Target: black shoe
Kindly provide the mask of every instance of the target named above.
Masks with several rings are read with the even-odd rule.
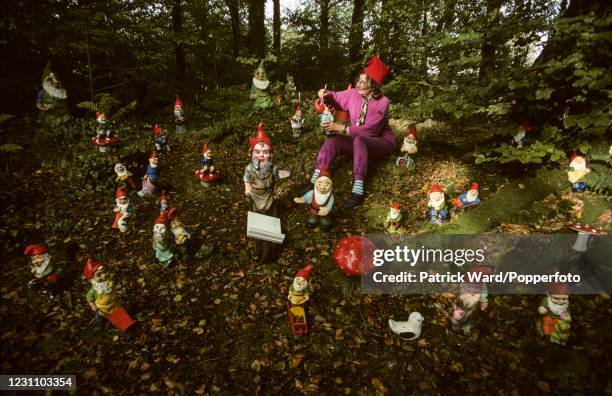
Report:
[[[365,196],[364,194],[358,194],[352,193],[345,201],[344,203],[344,207],[349,209],[357,206],[364,202]]]
[[[298,192],[298,197],[302,197],[304,195],[309,191],[314,190],[314,184],[312,183],[308,183],[308,184],[300,188],[300,189]]]

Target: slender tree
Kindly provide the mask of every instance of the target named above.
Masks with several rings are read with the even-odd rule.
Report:
[[[280,55],[281,41],[281,19],[280,0],[273,0],[273,51],[276,56]]]
[[[329,45],[329,35],[330,31],[329,26],[329,17],[331,4],[331,0],[316,0],[317,4],[319,5],[320,11],[319,17],[320,21],[319,38],[319,47],[322,52],[324,52],[328,49]]]
[[[251,54],[259,58],[263,58],[265,55],[266,33],[264,20],[265,16],[265,0],[249,0],[249,47]]]
[[[182,32],[183,28],[182,23],[182,15],[181,0],[174,0],[172,4],[172,19],[173,29],[175,37],[175,49],[176,69],[177,77],[180,78],[184,77],[186,73],[186,66],[184,46],[182,42]]]
[[[483,33],[483,40],[481,46],[481,59],[478,80],[480,84],[486,84],[489,80],[495,68],[495,60],[499,27],[501,16],[501,10],[502,0],[487,0],[486,21]]]
[[[363,39],[364,8],[365,4],[365,0],[353,0],[353,9],[349,39],[349,57],[352,63],[357,63],[361,58],[361,50]]]
[[[241,33],[241,25],[239,13],[239,7],[238,0],[226,0],[226,4],[228,8],[231,20],[232,39],[233,43],[232,48],[232,54],[234,58],[238,56],[242,44]]]

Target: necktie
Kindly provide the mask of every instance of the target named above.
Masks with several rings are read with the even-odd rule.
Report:
[[[366,113],[368,105],[368,99],[364,97],[363,96],[363,100],[359,115],[359,117],[356,125],[359,126],[363,124],[365,120]]]

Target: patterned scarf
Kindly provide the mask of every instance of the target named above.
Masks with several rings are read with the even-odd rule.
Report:
[[[368,105],[368,99],[365,97],[363,97],[363,100],[359,115],[358,122],[357,120],[356,126],[360,126],[361,125],[364,123]]]

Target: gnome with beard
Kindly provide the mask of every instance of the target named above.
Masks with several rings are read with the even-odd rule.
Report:
[[[277,188],[280,178],[278,169],[272,162],[273,156],[272,143],[265,130],[263,122],[260,122],[257,129],[257,135],[254,137],[250,136],[249,141],[251,157],[251,162],[246,166],[243,179],[245,188],[244,193],[252,200],[252,210],[259,213],[276,216],[276,207],[274,204],[274,194]]]
[[[289,299],[291,305],[303,305],[309,300],[309,296],[312,290],[309,278],[313,268],[311,264],[302,269],[297,272],[293,281],[289,289],[288,299]]]
[[[572,187],[572,191],[577,192],[581,192],[585,190],[587,186],[586,182],[584,180],[585,176],[592,171],[586,167],[586,159],[584,156],[573,153],[569,160],[569,164],[570,168],[567,173],[569,182],[570,182]]]
[[[157,189],[157,184],[159,179],[158,156],[157,152],[152,152],[149,159],[149,164],[146,170],[146,174],[143,179],[142,185],[142,189],[138,193],[139,196],[144,199],[150,199],[153,195]]]
[[[113,131],[107,126],[107,119],[105,114],[100,112],[96,112],[96,120],[98,124],[97,129],[97,135],[91,139],[91,143],[96,146],[97,146],[100,152],[106,152],[114,145],[119,141],[119,137],[115,135]]]
[[[306,192],[303,196],[294,198],[294,202],[302,204],[305,203],[309,205],[309,215],[307,219],[307,224],[311,227],[315,227],[318,225],[325,230],[330,229],[333,223],[330,214],[334,204],[334,196],[332,190],[332,181],[330,177],[329,167],[324,167],[320,172],[315,182],[314,189]]]
[[[41,244],[27,245],[23,255],[30,257],[31,272],[34,277],[28,284],[29,287],[38,286],[38,285],[46,287],[52,291],[57,288],[58,282],[60,278],[61,269],[51,261],[51,256],[45,246]]]
[[[569,286],[565,283],[551,283],[548,288],[547,296],[543,298],[538,310],[541,317],[536,323],[536,330],[540,336],[545,336],[549,338],[550,342],[565,345],[569,339],[571,324],[571,317],[569,309]]]
[[[300,105],[298,105],[295,110],[295,112],[290,121],[293,133],[293,137],[297,138],[300,137],[305,120],[305,119],[303,115],[302,110]]]
[[[430,222],[434,224],[440,224],[445,223],[448,219],[449,214],[446,206],[444,193],[442,186],[438,183],[433,183],[430,188],[428,193],[429,197],[428,206],[428,217]]]
[[[153,134],[153,138],[156,152],[160,154],[166,153],[170,151],[170,148],[167,143],[168,139],[166,130],[162,129],[159,124],[155,124],[152,129]]]
[[[401,211],[401,204],[394,201],[391,206],[388,213],[383,225],[384,225],[385,229],[390,233],[396,233],[400,231],[400,223],[402,218]]]
[[[155,220],[153,230],[153,247],[156,252],[156,257],[158,261],[164,268],[169,266],[172,262],[174,254],[171,248],[172,246],[172,235],[169,228],[169,222],[168,213],[164,212]]]
[[[271,89],[270,81],[268,80],[263,60],[261,62],[255,71],[250,92],[249,99],[254,100],[253,109],[258,110],[265,110],[272,107],[273,103],[270,95]]]
[[[115,196],[116,204],[113,210],[115,213],[115,218],[111,228],[115,229],[119,229],[120,232],[125,233],[127,230],[127,226],[128,218],[132,215],[133,209],[129,203],[129,199],[126,192],[124,188],[120,187],[116,191]]]
[[[96,322],[101,322],[103,316],[106,318],[122,332],[124,332],[131,326],[136,323],[129,315],[122,306],[115,292],[114,285],[107,272],[106,268],[101,262],[94,259],[92,255],[89,255],[83,269],[83,276],[90,281],[91,286],[86,295],[86,299],[96,316]]]
[[[456,198],[452,202],[453,206],[459,209],[462,209],[471,206],[475,206],[480,204],[480,198],[478,197],[479,193],[479,186],[476,182],[472,182],[469,190],[461,194]]]
[[[186,119],[184,113],[183,102],[180,96],[176,95],[175,99],[174,108],[174,114],[175,120],[176,132],[180,133],[185,131],[185,125]]]
[[[224,176],[214,167],[212,156],[212,152],[210,148],[206,142],[202,149],[202,154],[203,158],[200,162],[200,169],[195,171],[195,176],[200,182],[203,187],[209,187],[211,183],[213,183],[221,179]]]
[[[459,293],[454,300],[451,322],[452,330],[457,332],[462,331],[465,335],[469,334],[474,327],[477,321],[477,312],[486,310],[488,307],[488,291],[486,283],[483,282],[482,275],[491,275],[491,267],[482,265],[475,267],[469,271],[476,275],[473,280],[461,283]]]
[[[117,163],[114,168],[115,173],[117,174],[115,181],[117,185],[126,189],[129,187],[130,189],[134,190],[138,189],[132,177],[134,175],[129,171],[127,170],[126,166],[120,163]]]
[[[36,106],[43,114],[52,114],[66,119],[69,117],[67,103],[67,94],[56,74],[51,69],[50,63],[48,63],[42,73],[42,89],[38,91],[36,101]]]
[[[188,248],[189,242],[191,238],[191,234],[184,228],[182,224],[179,220],[175,213],[177,208],[172,208],[167,211],[167,216],[170,221],[170,230],[174,237],[174,242],[180,253],[184,259],[188,253]]]
[[[412,155],[417,153],[417,141],[416,137],[417,135],[417,131],[414,127],[409,129],[404,138],[403,143],[400,151],[405,153],[403,157],[399,157],[397,160],[396,165],[401,166],[408,167],[412,165],[414,161],[411,156]]]

